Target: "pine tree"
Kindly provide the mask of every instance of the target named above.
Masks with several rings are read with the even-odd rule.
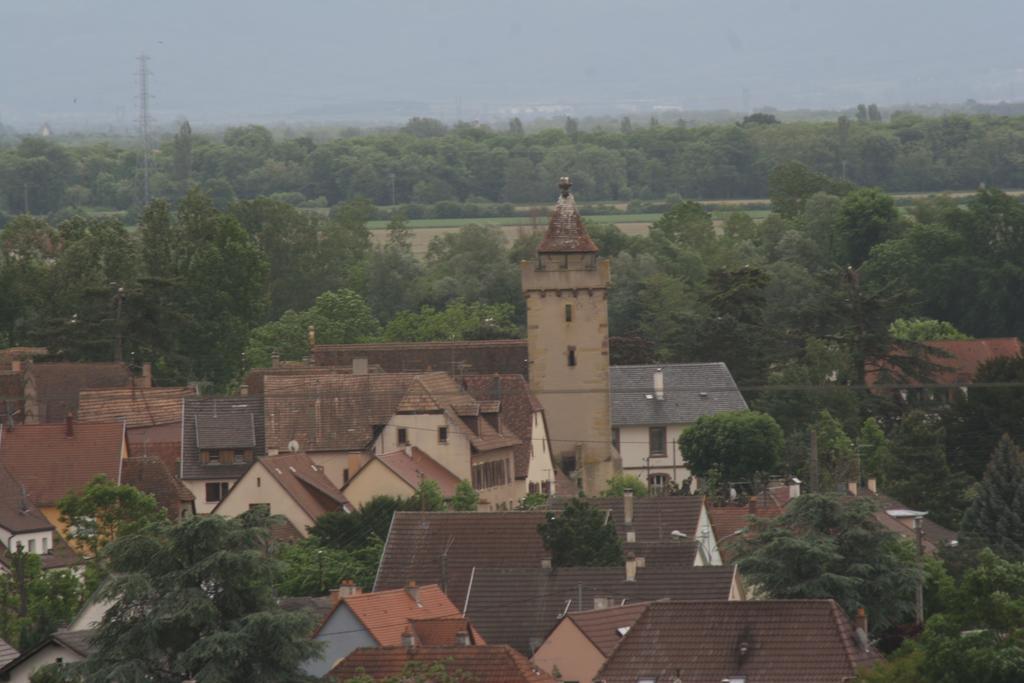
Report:
[[[546,522],[538,526],[538,531],[547,550],[551,553],[553,566],[620,566],[624,561],[622,545],[614,526],[605,523],[605,513],[580,499],[574,497],[566,506],[560,515],[551,514]]]
[[[962,531],[964,535],[981,541],[1005,558],[1017,561],[1024,559],[1024,457],[1009,436],[1004,436],[993,453],[976,496],[963,518]]]

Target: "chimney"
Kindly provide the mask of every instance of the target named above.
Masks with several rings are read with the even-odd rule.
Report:
[[[626,582],[632,583],[636,581],[637,560],[633,552],[629,552],[626,557],[625,567],[626,577]]]
[[[339,587],[331,590],[330,593],[333,605],[339,604],[343,599],[351,596],[361,594],[361,589],[350,579],[344,579]]]
[[[307,336],[308,344],[311,349],[316,345],[316,330],[314,325],[309,325],[307,329]]]
[[[660,401],[664,400],[664,375],[661,367],[654,372],[654,391],[656,400]]]
[[[416,646],[416,639],[410,627],[407,626],[405,630],[402,635],[402,645],[407,649],[414,649]]]
[[[627,525],[632,525],[634,513],[633,504],[634,506],[633,491],[630,489],[625,489],[623,493],[623,503],[624,523]]]
[[[369,372],[369,364],[367,358],[354,358],[352,362],[352,375],[367,375]]]
[[[420,605],[419,596],[419,591],[416,582],[411,579],[407,584],[405,588],[406,591],[413,600],[418,606]]]
[[[19,359],[11,360],[11,368],[12,372],[19,373],[22,371],[22,361]]]
[[[868,621],[865,609],[860,606],[857,610],[854,622],[855,622],[855,629],[862,631],[866,635],[868,632]]]
[[[858,493],[858,483],[855,481],[848,481],[847,484],[847,493],[852,496],[856,496]]]
[[[593,600],[593,609],[598,610],[611,608],[611,601],[609,597],[605,596],[595,596]]]
[[[275,368],[280,366],[280,354],[276,350],[271,353],[271,367],[275,367]]]
[[[867,488],[871,494],[877,494],[877,479],[873,477],[867,478]]]
[[[541,561],[541,568],[550,573],[552,569],[552,560],[549,558],[543,558]]]
[[[249,394],[249,388],[247,384],[241,384],[239,387],[239,395],[242,396],[248,396]]]
[[[152,373],[152,363],[146,361],[142,366],[141,387],[146,388],[150,388],[153,386]]]
[[[65,436],[69,438],[74,436],[73,414],[69,412],[65,418]]]
[[[461,630],[455,634],[456,645],[461,646],[470,646],[470,636],[468,631],[464,630]]]
[[[412,457],[412,446],[410,445],[406,445],[403,449],[406,456],[410,458]]]
[[[799,497],[801,494],[801,481],[795,477],[790,479],[788,486],[788,498],[793,499]]]

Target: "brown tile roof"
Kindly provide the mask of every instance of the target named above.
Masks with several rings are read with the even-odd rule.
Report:
[[[678,529],[693,538],[698,530],[698,523],[705,499],[701,496],[649,496],[647,497],[634,497],[634,513],[632,526],[627,527],[624,520],[624,503],[622,497],[602,497],[586,498],[587,503],[604,511],[609,511],[613,522],[621,537],[625,539],[627,530],[632,529],[635,533],[637,542],[641,543],[669,541],[671,532]],[[560,510],[566,505],[569,499],[560,497],[551,499],[548,504],[551,509]]]
[[[328,512],[340,509],[346,504],[345,498],[306,453],[287,453],[278,455],[261,457],[254,466],[262,466],[282,487],[302,510],[313,520]]]
[[[419,647],[408,649],[404,647],[368,648],[357,649],[340,662],[327,676],[336,681],[347,681],[361,674],[367,675],[377,682],[400,676],[407,664],[442,662],[449,673],[461,672],[475,683],[556,683],[556,679],[534,666],[524,657],[506,645],[484,645],[464,647]]]
[[[182,511],[191,509],[195,496],[174,476],[161,459],[151,456],[132,456],[122,462],[122,483],[130,485],[146,493],[151,494],[166,511],[169,518],[173,521],[181,518]]]
[[[1019,338],[992,338],[968,340],[946,340],[925,342],[924,359],[940,368],[931,373],[931,382],[939,384],[968,384],[972,382],[979,366],[988,361],[1002,357],[1015,357],[1021,354],[1024,349]],[[911,378],[902,378],[901,374],[884,362],[868,369],[865,374],[865,383],[870,386],[880,382],[892,381],[887,378],[890,374],[901,378],[897,381],[911,384],[921,383]],[[928,352],[927,348],[934,349],[935,353]]]
[[[417,618],[409,620],[408,625],[419,646],[428,647],[454,646],[460,644],[458,638],[461,633],[467,633],[470,645],[482,645],[486,644],[483,638],[467,619],[459,617]]]
[[[499,414],[495,423],[481,416],[479,403],[461,384],[444,372],[418,374],[408,393],[399,405],[399,412],[433,412],[439,409],[444,411],[455,428],[467,437],[473,449],[479,453],[503,448],[524,446],[522,441],[510,427],[505,424]]]
[[[539,401],[530,389],[526,378],[522,375],[472,375],[461,378],[462,385],[482,406],[488,403],[497,403],[500,419],[522,442],[514,448],[515,477],[521,479],[526,477],[529,471],[533,418],[534,413],[544,410]]]
[[[723,680],[731,676],[745,676],[748,683],[840,683],[856,676],[859,667],[872,665],[878,658],[877,653],[864,651],[856,641],[849,621],[833,600],[771,600],[735,602],[655,602],[649,605],[608,659],[597,678],[610,683],[631,683],[649,677],[657,681],[679,680],[685,683],[704,683]],[[740,654],[743,642],[747,653]]]
[[[567,610],[579,610],[581,593],[583,609],[592,609],[596,598],[611,598],[616,604],[659,600],[665,598],[699,600],[728,600],[734,579],[735,567],[698,567],[674,565],[648,566],[637,569],[636,581],[627,582],[624,567],[565,567],[549,570],[538,567],[523,569],[477,568],[473,576],[465,613],[489,642],[507,643],[527,655],[532,655]]]
[[[623,637],[619,629],[630,629],[646,608],[649,602],[638,602],[622,606],[576,612],[572,611],[567,613],[565,619],[574,623],[577,627],[598,649],[607,658]]]
[[[262,395],[265,390],[265,377],[270,376],[321,376],[327,374],[351,374],[351,366],[345,367],[327,367],[304,365],[289,365],[274,367],[255,368],[246,375],[242,383],[247,387],[249,394]]]
[[[723,559],[732,557],[730,545],[741,536],[741,532],[750,526],[752,516],[762,519],[770,519],[781,515],[788,500],[788,487],[782,486],[759,495],[753,500],[741,505],[732,504],[708,506],[709,519],[713,528],[719,551],[723,553]]]
[[[415,489],[419,487],[421,474],[425,479],[435,481],[439,486],[444,497],[449,498],[455,495],[455,490],[460,481],[458,477],[418,448],[410,446],[408,454],[405,450],[400,450],[375,457],[404,481]]]
[[[267,446],[285,452],[291,439],[298,441],[301,450],[308,452],[331,450],[361,451],[371,444],[376,435],[373,426],[386,424],[395,413],[398,405],[415,377],[407,374],[386,374],[352,375],[329,374],[309,376],[265,376],[265,386]]]
[[[546,233],[537,249],[537,253],[598,253],[598,246],[591,240],[578,211],[572,194],[566,191],[559,198],[550,217],[548,228]]]
[[[19,425],[13,431],[0,430],[0,461],[25,488],[34,504],[40,507],[52,506],[69,492],[82,489],[95,477],[102,474],[114,482],[121,482],[121,458],[125,428],[123,423],[73,423],[73,436],[66,436],[66,424]]]
[[[916,536],[913,527],[912,517],[902,516],[894,516],[891,511],[909,510],[908,506],[893,498],[882,493],[873,493],[865,487],[859,487],[857,498],[866,498],[874,501],[879,509],[874,516],[881,526],[900,535],[910,541],[916,542]],[[957,539],[957,534],[925,516],[922,521],[924,550],[929,554],[934,554],[943,546]],[[847,495],[841,500],[849,500],[855,497]]]
[[[224,444],[226,448],[253,448],[253,454],[257,457],[266,454],[264,431],[264,398],[259,396],[217,397],[184,397],[181,454],[181,478],[185,480],[206,479],[238,479],[248,468],[249,464],[203,464],[200,457],[200,438],[212,437],[215,443]],[[197,424],[201,431],[197,435]]]
[[[331,614],[342,605],[346,605],[380,646],[401,645],[402,635],[409,626],[409,620],[445,617],[462,619],[462,614],[437,585],[421,585],[414,589],[406,588],[369,593],[361,593],[342,598],[337,607],[326,616],[317,632],[319,633],[327,623]],[[413,589],[417,593],[414,600]]]
[[[358,358],[366,358],[371,366],[378,366],[386,373],[442,371],[458,374],[468,373],[489,374],[493,373],[512,374],[528,374],[527,340],[523,339],[487,340],[444,342],[399,342],[368,344],[318,345],[313,348],[314,363],[318,366],[337,366],[351,368],[353,361]]]
[[[103,422],[124,420],[129,428],[146,427],[182,421],[182,399],[186,396],[192,396],[196,394],[194,387],[133,388],[90,390],[82,390],[79,395],[79,420],[83,422]]]
[[[54,528],[32,503],[27,492],[6,468],[0,465],[0,527],[14,534],[25,533],[35,531],[50,530]]]
[[[124,363],[90,363],[57,362],[53,363],[32,363],[26,371],[34,381],[37,399],[39,404],[39,421],[44,422],[61,422],[69,412],[77,415],[79,408],[79,393],[86,389],[125,388],[133,386],[133,375],[128,365]]]

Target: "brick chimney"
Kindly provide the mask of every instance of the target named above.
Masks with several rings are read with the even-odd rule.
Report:
[[[361,594],[361,589],[350,579],[346,579],[341,582],[339,587],[331,590],[330,593],[332,600],[332,604],[337,605],[344,599],[351,596]]]
[[[654,383],[654,392],[656,400],[663,401],[665,397],[664,390],[664,376],[662,368],[658,368],[654,373],[653,379]]]
[[[152,367],[152,363],[148,362],[142,363],[142,371],[140,385],[143,388],[150,388],[153,386]]]
[[[636,581],[637,561],[634,552],[629,552],[626,557],[625,566],[626,581],[631,583]]]
[[[248,396],[249,394],[249,388],[247,384],[241,384],[239,387],[239,392],[238,392],[240,396]]]
[[[417,585],[415,581],[411,580],[406,584],[405,590],[413,600],[418,606],[420,605],[419,596],[419,590]]]
[[[624,523],[627,525],[632,525],[634,514],[634,500],[633,491],[630,489],[625,489],[623,493],[623,502],[624,506],[623,510],[624,516]]]
[[[857,610],[854,622],[855,624],[855,628],[861,630],[866,634],[868,633],[868,621],[865,609],[860,606]]]
[[[70,438],[74,436],[74,429],[73,414],[69,412],[65,418],[65,437]]]
[[[307,336],[308,344],[311,349],[316,345],[316,330],[314,325],[309,325],[307,329]]]
[[[275,367],[275,368],[280,366],[280,355],[278,351],[273,351],[271,355],[271,367]]]

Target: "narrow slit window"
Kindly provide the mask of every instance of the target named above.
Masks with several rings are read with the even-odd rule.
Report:
[[[573,346],[568,346],[568,364],[570,367],[574,367],[577,365],[576,352],[576,348]]]
[[[565,304],[565,322],[572,322],[573,318],[573,313],[572,304]]]

